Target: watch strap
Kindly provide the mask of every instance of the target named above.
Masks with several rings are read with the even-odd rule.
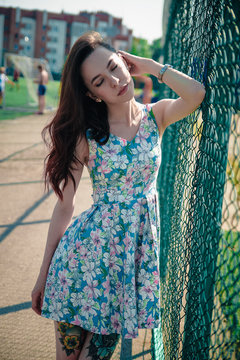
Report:
[[[162,79],[163,75],[168,68],[173,68],[173,66],[169,64],[165,64],[161,70],[160,71],[157,77],[159,83],[163,83]]]

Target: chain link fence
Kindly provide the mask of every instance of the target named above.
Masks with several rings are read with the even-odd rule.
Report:
[[[206,96],[200,108],[183,120],[169,127],[165,132],[162,143],[163,157],[158,181],[161,223],[160,256],[162,327],[153,331],[152,342],[152,358],[157,360],[188,359],[200,360],[209,359],[240,359],[240,184],[240,2],[231,0],[173,0],[168,2],[169,13],[165,36],[164,63],[170,63],[176,68],[203,83],[206,88]],[[163,85],[162,98],[178,97],[175,93]]]

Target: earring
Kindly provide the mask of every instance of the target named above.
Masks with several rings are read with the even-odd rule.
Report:
[[[95,98],[95,101],[100,103],[101,102],[103,101],[99,98]]]

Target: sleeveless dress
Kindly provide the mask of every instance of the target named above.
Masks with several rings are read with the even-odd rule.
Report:
[[[142,109],[142,116],[137,134],[130,142],[111,133],[106,145],[100,145],[87,134],[89,149],[88,170],[91,178],[93,189],[93,205],[77,217],[66,231],[59,243],[51,262],[47,279],[41,316],[58,321],[74,324],[94,333],[105,335],[113,333],[121,334],[125,338],[134,338],[138,336],[138,328],[158,328],[160,321],[159,249],[160,229],[158,199],[156,188],[156,181],[161,159],[161,153],[159,131],[150,105],[140,105]]]

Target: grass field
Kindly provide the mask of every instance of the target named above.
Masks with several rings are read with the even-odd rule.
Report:
[[[14,119],[21,116],[25,116],[33,113],[38,110],[38,105],[28,93],[27,88],[26,82],[25,78],[20,77],[19,82],[19,90],[17,87],[7,83],[5,91],[5,104],[4,108],[0,110],[0,120],[10,119]],[[60,81],[50,81],[47,86],[46,101],[46,109],[52,108],[50,109],[56,108],[58,101],[59,87]],[[37,84],[34,84],[34,91],[37,92]]]

